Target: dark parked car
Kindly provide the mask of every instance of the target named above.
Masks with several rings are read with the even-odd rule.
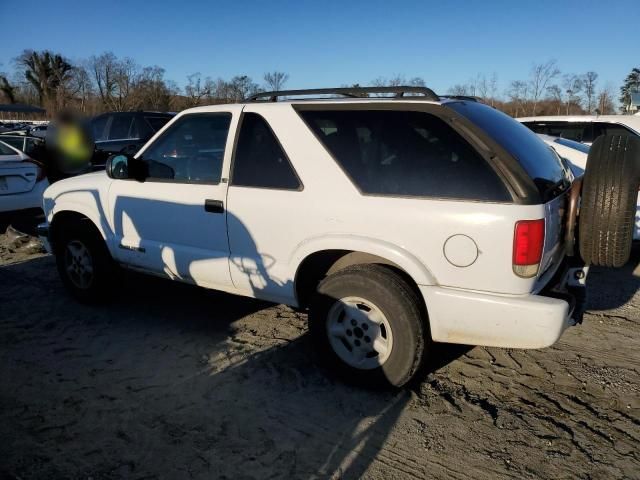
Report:
[[[112,153],[125,152],[131,154],[136,152],[161,128],[175,115],[171,113],[140,111],[134,112],[109,112],[94,117],[91,121],[91,128],[95,142],[97,157],[105,159]],[[95,158],[93,164],[100,163],[99,158]]]

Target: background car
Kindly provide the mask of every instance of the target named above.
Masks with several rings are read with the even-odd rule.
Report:
[[[134,112],[109,112],[94,117],[90,122],[91,129],[95,141],[96,153],[93,164],[102,164],[110,154],[122,152],[133,154],[139,150],[144,144],[175,115],[170,113],[142,111]]]
[[[586,169],[587,159],[590,148],[590,146],[582,143],[566,139],[542,134],[537,135],[548,145],[554,149],[559,156],[568,162],[571,169],[576,177],[583,175]],[[634,233],[633,237],[635,241],[640,240],[640,196],[637,202]]]
[[[12,212],[20,210],[35,209],[41,209],[43,192],[50,185],[41,164],[19,150],[0,140],[0,213]]]
[[[591,144],[598,137],[602,135],[635,135],[640,136],[640,118],[628,115],[603,115],[599,116],[545,116],[516,118],[521,122],[536,133],[563,138],[587,144]]]

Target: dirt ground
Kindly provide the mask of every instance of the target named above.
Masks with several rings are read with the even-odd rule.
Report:
[[[441,345],[435,349],[430,371],[413,388],[394,392],[367,391],[341,383],[313,365],[305,316],[288,308],[129,274],[107,307],[78,305],[64,293],[51,256],[2,234],[0,244],[0,479],[216,478],[223,479],[298,478],[302,479],[497,478],[640,478],[640,274],[640,252],[627,267],[618,271],[594,270],[590,277],[590,310],[583,325],[568,330],[555,347],[534,351]]]

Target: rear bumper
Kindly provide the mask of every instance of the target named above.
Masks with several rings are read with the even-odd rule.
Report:
[[[509,297],[430,286],[420,286],[427,305],[432,338],[434,341],[441,342],[514,348],[540,348],[552,345],[559,339],[565,329],[574,323],[571,319],[569,303],[564,300],[536,295]]]
[[[509,296],[475,292],[435,286],[420,286],[428,310],[432,339],[438,342],[454,343],[512,348],[542,348],[554,344],[560,337],[566,328],[581,322],[586,300],[584,284],[584,276],[580,282],[567,281],[570,275],[574,275],[575,270],[562,269],[559,282],[537,295]]]

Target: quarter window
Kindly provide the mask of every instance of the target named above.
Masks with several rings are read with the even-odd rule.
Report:
[[[225,148],[231,119],[231,113],[214,113],[210,114],[195,114],[187,115],[178,120],[156,141],[142,154],[143,160],[147,162],[150,180],[157,179],[191,183],[216,183],[220,181]]]
[[[362,193],[367,194],[504,201],[510,201],[511,197],[503,183],[484,159],[465,139],[438,117],[424,112],[405,111],[347,110],[323,111],[309,110],[299,112],[303,118]]]
[[[286,155],[264,118],[255,113],[245,113],[242,118],[239,137],[233,164],[232,185],[239,186],[291,190],[297,190],[301,188],[301,184]]]

